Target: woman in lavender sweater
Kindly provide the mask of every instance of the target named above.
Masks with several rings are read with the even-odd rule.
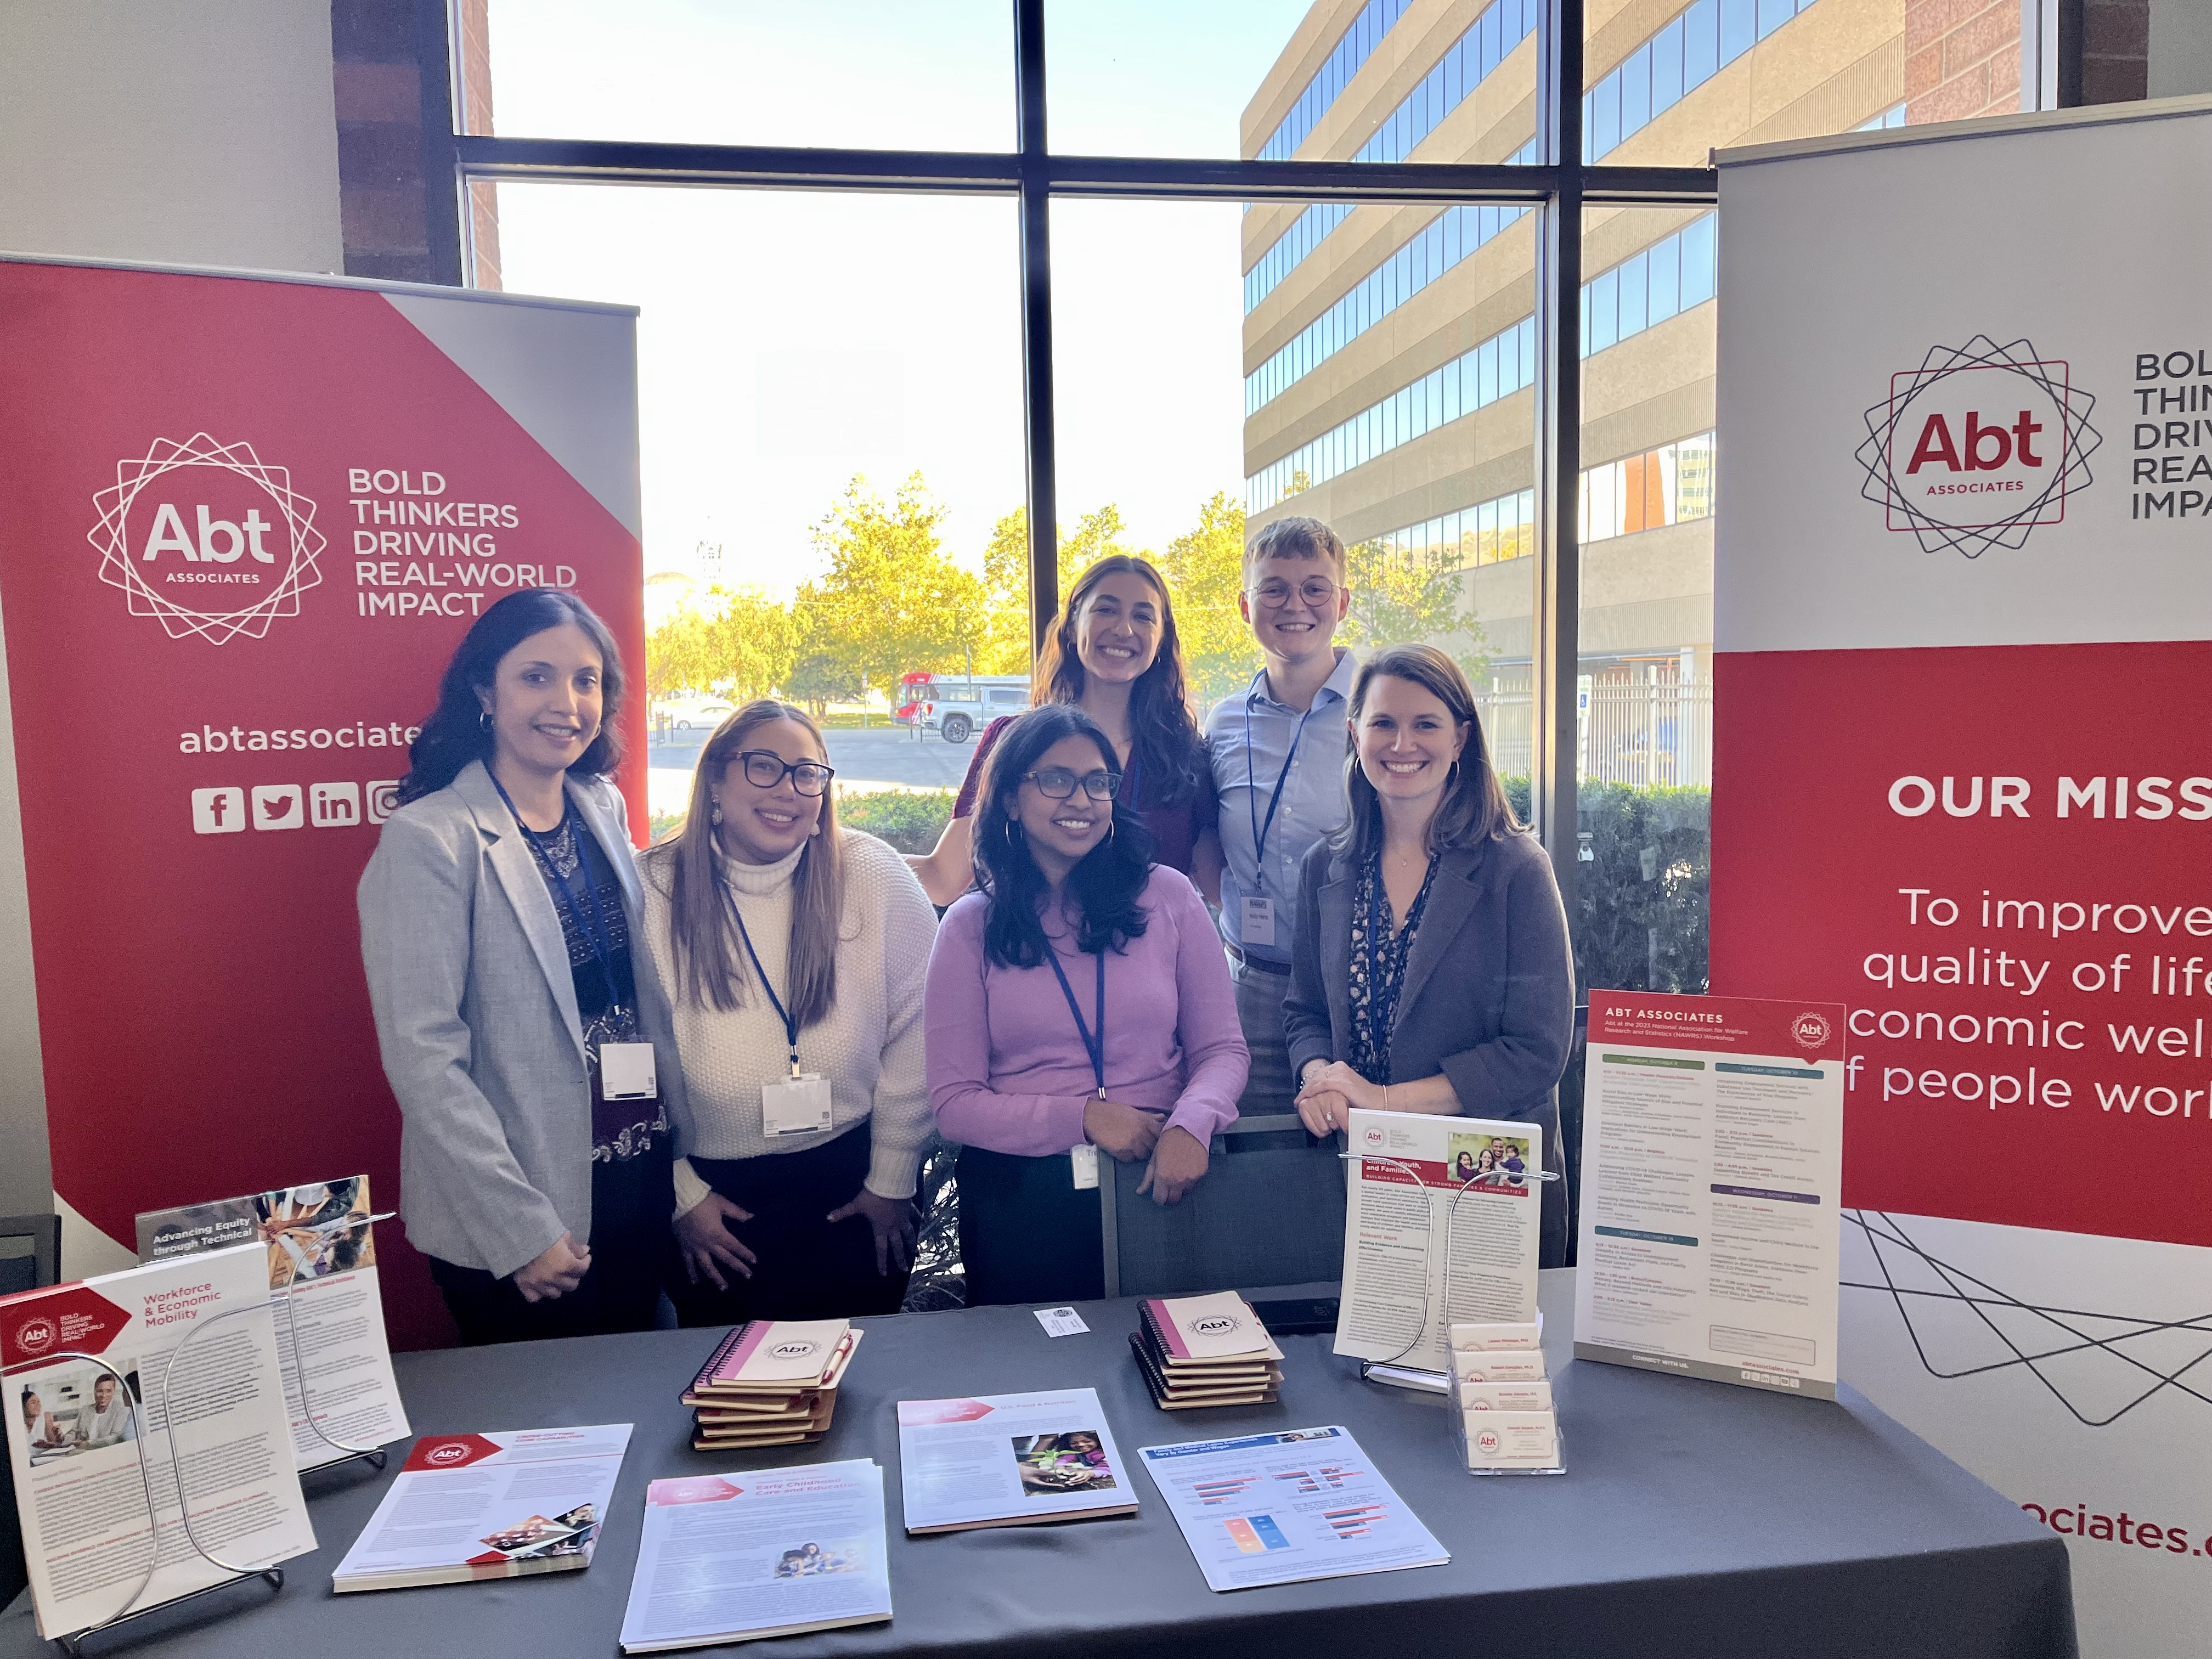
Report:
[[[926,991],[927,1075],[938,1126],[960,1145],[961,1234],[970,1304],[1064,1301],[1102,1295],[1103,1274],[1097,1172],[1099,1157],[1146,1165],[1139,1190],[1162,1205],[1178,1203],[1206,1173],[1211,1136],[1233,1119],[1249,1064],[1218,933],[1188,878],[1151,860],[1152,842],[1139,817],[1115,800],[1122,771],[1103,732],[1073,705],[1047,705],[1019,717],[994,746],[973,833],[977,886],[945,915],[930,961]]]

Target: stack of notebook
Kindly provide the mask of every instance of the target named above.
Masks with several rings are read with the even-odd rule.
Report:
[[[1144,1300],[1140,1304],[1140,1326],[1128,1339],[1155,1404],[1166,1410],[1272,1403],[1279,1398],[1282,1354],[1249,1304],[1234,1291],[1195,1297]]]
[[[694,1448],[702,1450],[775,1446],[816,1442],[826,1433],[835,1408],[837,1387],[863,1333],[843,1320],[816,1322],[752,1321],[729,1332],[681,1397],[695,1411]]]

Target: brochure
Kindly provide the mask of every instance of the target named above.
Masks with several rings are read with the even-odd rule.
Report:
[[[624,1653],[657,1652],[879,1622],[891,1618],[882,1468],[872,1461],[858,1460],[801,1467],[655,1480],[647,1488],[641,1547],[619,1643]]]
[[[268,1294],[276,1302],[276,1337],[297,1468],[305,1470],[349,1456],[345,1446],[380,1446],[410,1433],[392,1365],[377,1272],[367,1175],[143,1214],[136,1218],[140,1262],[169,1260],[250,1242],[266,1247]]]
[[[1591,996],[1586,1088],[1575,1353],[1579,1357],[1827,1399],[1836,1396],[1845,1011],[1842,1006],[1710,996],[1683,997],[1604,992]]]
[[[905,1530],[918,1534],[1136,1513],[1138,1505],[1095,1390],[1087,1388],[1050,1393],[897,1402]]]
[[[1346,1428],[1330,1425],[1140,1449],[1145,1467],[1170,1507],[1211,1589],[1218,1591],[1444,1564],[1450,1557],[1368,1462]]]
[[[1350,1114],[1351,1173],[1335,1353],[1433,1373],[1445,1370],[1449,1328],[1455,1322],[1535,1321],[1543,1158],[1540,1124],[1356,1109]]]
[[[0,1368],[4,1368],[8,1445],[39,1632],[50,1640],[234,1577],[200,1551],[258,1570],[316,1547],[293,1458],[263,1248],[251,1244],[0,1298]],[[177,1465],[182,1459],[191,1532],[180,1510]],[[172,1445],[168,1399],[177,1405],[180,1445]]]
[[[418,1440],[368,1523],[333,1573],[333,1590],[344,1593],[577,1570],[589,1565],[632,1430],[626,1425],[427,1437]]]

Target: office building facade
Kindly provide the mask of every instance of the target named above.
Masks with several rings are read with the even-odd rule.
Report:
[[[1258,204],[1245,217],[1246,505],[1252,530],[1288,513],[1312,513],[1359,542],[1459,569],[1502,764],[1511,769],[1525,740],[1533,609],[1536,217],[1523,208]],[[1717,226],[1711,210],[1598,208],[1584,216],[1581,645],[1589,719],[1621,732],[1585,731],[1585,773],[1638,783],[1707,783],[1714,509],[1723,475],[1714,398]],[[1714,148],[2007,112],[2021,106],[2021,5],[2014,0],[1591,0],[1587,8],[1583,125],[1590,159],[1616,164],[1699,165]],[[1489,163],[1534,161],[1537,9],[1533,0],[1325,0],[1310,12],[1247,106],[1243,153],[1255,157]]]

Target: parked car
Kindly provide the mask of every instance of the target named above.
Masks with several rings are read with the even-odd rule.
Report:
[[[921,672],[903,677],[893,713],[897,723],[923,729],[935,728],[948,742],[965,743],[989,720],[1024,711],[1030,703],[1030,681],[1027,675],[996,676],[935,675]]]
[[[679,733],[712,731],[733,711],[733,704],[720,699],[701,699],[685,701],[670,700],[653,705],[650,714],[653,723]]]

